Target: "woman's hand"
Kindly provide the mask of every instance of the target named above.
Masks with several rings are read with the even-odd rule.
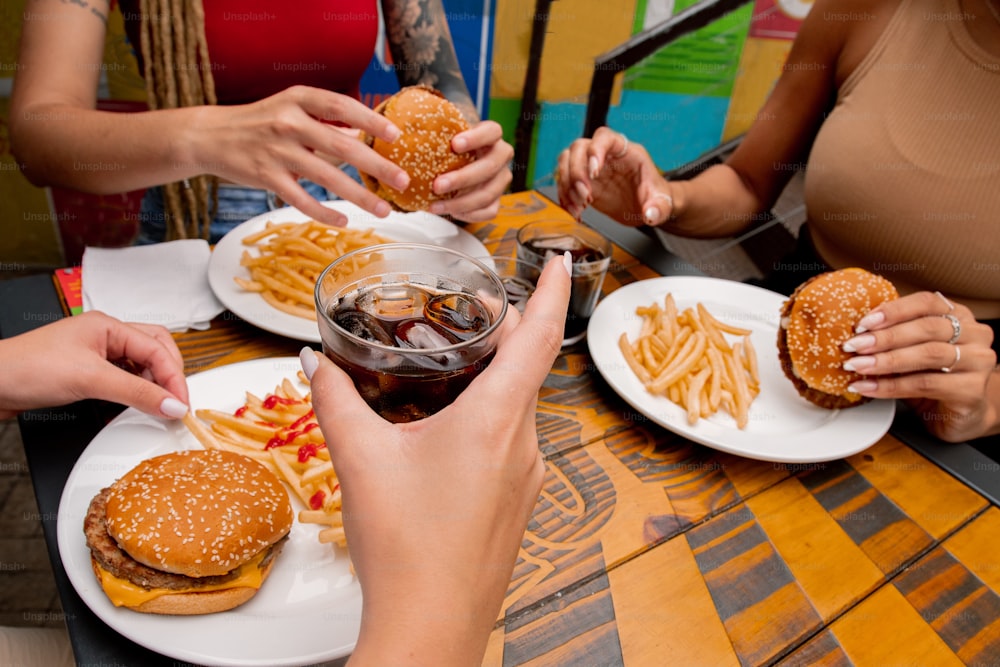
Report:
[[[295,86],[260,101],[244,105],[201,108],[189,139],[192,149],[191,165],[196,173],[211,173],[236,182],[273,191],[284,201],[317,220],[336,225],[346,225],[346,216],[320,204],[301,187],[297,178],[304,177],[381,218],[391,212],[390,205],[345,174],[335,165],[345,161],[400,191],[410,183],[406,172],[371,149],[354,134],[332,124],[337,123],[390,142],[399,137],[400,130],[387,119],[350,97],[325,90],[303,86]]]
[[[867,397],[906,399],[920,414],[927,429],[942,440],[960,441],[985,435],[997,429],[1000,406],[1000,373],[996,370],[997,358],[991,347],[993,336],[991,327],[977,322],[968,307],[953,304],[937,293],[919,292],[881,304],[859,321],[858,334],[844,344],[845,351],[858,354],[845,363],[845,367],[867,377],[853,384],[854,390]],[[957,338],[951,318],[955,318],[959,332]]]
[[[182,357],[171,335],[165,328],[153,325],[125,323],[95,311],[64,319],[0,342],[0,362],[4,371],[4,382],[0,384],[0,416],[9,417],[24,410],[66,404],[88,398],[96,398],[128,405],[159,417],[180,418],[187,412],[188,394]],[[139,375],[123,369],[122,365],[131,365]]]
[[[439,176],[434,180],[433,191],[439,195],[454,193],[451,199],[437,201],[432,204],[430,212],[440,215],[449,214],[454,218],[468,222],[484,221],[494,218],[499,210],[499,198],[506,190],[512,179],[509,163],[513,156],[513,148],[503,139],[501,126],[493,121],[483,121],[452,138],[452,149],[459,154],[469,153],[476,157],[474,162],[454,171]]]
[[[361,632],[351,664],[399,664],[478,665],[508,586],[523,534],[541,488],[544,467],[537,445],[535,418],[537,392],[560,348],[570,288],[569,273],[560,257],[546,268],[522,318],[510,308],[495,358],[455,402],[436,414],[415,422],[394,425],[382,419],[365,403],[346,374],[321,355],[305,348],[302,355],[303,369],[311,377],[313,403],[343,490],[343,518],[351,555],[363,591],[364,611]]]
[[[602,126],[595,133],[593,139],[577,139],[559,155],[556,178],[561,205],[577,219],[589,204],[621,223],[629,226],[658,225],[669,219],[674,213],[674,195],[671,185],[662,176],[646,150],[641,145],[629,144],[624,135]]]

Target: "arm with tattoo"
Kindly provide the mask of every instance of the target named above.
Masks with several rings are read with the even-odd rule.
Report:
[[[401,86],[425,84],[436,88],[458,107],[469,122],[474,124],[480,120],[464,80],[457,59],[442,0],[382,0],[387,36],[398,79]]]

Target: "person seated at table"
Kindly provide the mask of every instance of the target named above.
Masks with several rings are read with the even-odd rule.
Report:
[[[400,129],[359,102],[359,82],[374,53],[379,25],[376,0],[275,2],[232,0],[204,3],[187,0],[119,0],[127,31],[144,72],[150,112],[116,113],[95,110],[110,0],[31,0],[26,6],[9,116],[12,151],[27,178],[40,187],[54,185],[100,194],[149,188],[143,203],[139,243],[203,236],[213,242],[241,222],[286,202],[319,221],[344,225],[344,216],[319,204],[318,199],[345,198],[380,217],[390,214],[390,206],[351,177],[355,167],[402,191],[410,182],[406,173],[356,139],[357,129],[391,142]],[[513,177],[507,165],[513,153],[496,121],[479,121],[458,64],[441,1],[381,0],[387,39],[400,85],[433,85],[460,108],[473,126],[453,139],[452,150],[477,156],[476,162],[437,178],[435,192],[456,194],[452,199],[435,203],[431,212],[477,222],[496,216],[500,197]]]
[[[623,224],[659,226],[676,235],[707,238],[739,235],[770,209],[797,167],[804,164],[807,217],[795,255],[776,265],[763,286],[787,294],[809,277],[831,268],[858,266],[889,277],[905,297],[870,314],[846,351],[858,353],[850,363],[867,378],[855,388],[869,398],[911,398],[931,433],[954,442],[1000,431],[1000,372],[996,368],[1000,298],[997,262],[1000,257],[1000,124],[992,121],[1000,104],[1000,6],[999,0],[817,0],[802,24],[777,83],[739,147],[723,164],[712,166],[688,180],[666,181],[645,149],[606,127],[598,129],[592,139],[578,139],[559,155],[557,174],[560,202],[577,218],[589,204]]]
[[[508,310],[494,360],[451,405],[423,421],[395,425],[380,418],[359,395],[349,377],[325,357],[307,347],[300,354],[303,370],[310,379],[313,405],[341,483],[345,531],[363,595],[362,626],[350,665],[430,664],[442,666],[479,664],[509,584],[522,538],[541,488],[544,472],[535,425],[537,393],[559,351],[570,292],[569,258],[560,258],[546,267],[523,315]],[[170,334],[159,326],[123,323],[96,311],[59,321],[0,342],[0,417],[9,418],[20,411],[93,397],[122,403],[156,416],[178,419],[186,415],[188,396],[181,355]],[[34,664],[52,667],[73,662],[65,635],[56,631],[0,628],[0,664]],[[140,374],[131,374],[112,361],[127,360]],[[40,654],[39,637],[44,637],[53,653]]]

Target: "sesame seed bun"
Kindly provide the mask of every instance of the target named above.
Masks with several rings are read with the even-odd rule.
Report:
[[[803,397],[820,407],[836,409],[860,405],[871,400],[847,389],[850,384],[863,377],[859,374],[843,369],[843,365],[852,355],[843,351],[842,344],[855,335],[855,327],[862,317],[881,303],[899,297],[895,287],[886,279],[859,268],[847,268],[818,275],[801,284],[783,305],[777,343],[782,369]]]
[[[166,454],[142,462],[113,484],[107,499],[107,531],[126,553],[140,563],[156,570],[198,578],[229,573],[284,537],[291,528],[293,516],[287,493],[278,478],[260,463],[237,453],[212,450],[193,450]]]
[[[405,87],[379,104],[375,109],[395,124],[403,134],[392,143],[362,133],[361,138],[378,153],[406,171],[410,177],[410,184],[404,192],[399,192],[364,173],[360,175],[367,188],[401,211],[426,211],[434,200],[447,199],[450,195],[435,195],[432,189],[433,182],[438,175],[460,168],[472,162],[474,158],[469,154],[456,154],[451,147],[451,141],[456,134],[469,129],[469,125],[459,110],[440,93],[429,86]]]

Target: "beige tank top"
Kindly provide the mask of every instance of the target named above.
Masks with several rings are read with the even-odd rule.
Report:
[[[904,0],[875,46],[840,88],[835,106],[818,133],[807,166],[804,192],[810,231],[819,255],[832,267],[859,266],[886,276],[904,293],[920,290],[937,290],[971,307],[979,318],[1000,318],[1000,60],[979,47],[958,17],[962,11],[957,0]]]

